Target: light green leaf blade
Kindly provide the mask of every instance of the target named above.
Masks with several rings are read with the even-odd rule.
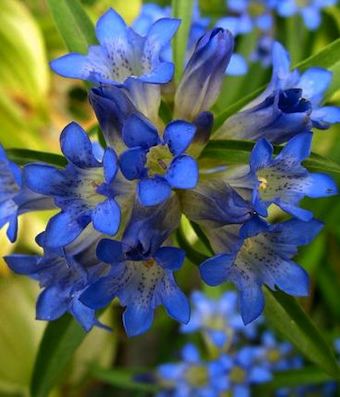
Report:
[[[281,292],[273,292],[268,289],[264,289],[266,299],[265,314],[271,325],[287,339],[307,358],[326,372],[326,373],[334,378],[340,379],[340,370],[334,355],[330,347],[325,340],[316,326],[294,298]]]
[[[67,161],[63,156],[57,154],[25,149],[18,149],[12,148],[14,149],[7,149],[6,151],[9,158],[11,160],[19,165],[24,165],[33,162],[44,162],[53,165],[62,167],[66,165]]]
[[[86,53],[89,45],[96,43],[94,27],[90,19],[78,0],[47,0],[48,5],[52,14],[57,27],[68,49],[73,52]]]
[[[190,28],[193,9],[194,0],[173,0],[172,3],[173,17],[181,19],[181,24],[174,38],[173,43],[173,56],[175,67],[175,81],[179,83],[180,77],[181,78],[184,66],[187,45]]]
[[[80,327],[80,325],[68,314],[57,320],[50,322],[47,327],[42,339],[36,359],[31,382],[31,397],[47,397],[52,388],[57,384],[63,374],[73,355],[76,350],[80,345],[86,336],[86,332]]]

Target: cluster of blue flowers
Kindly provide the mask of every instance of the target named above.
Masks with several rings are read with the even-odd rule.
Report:
[[[179,362],[161,364],[157,369],[155,380],[161,389],[156,397],[218,397],[222,396],[245,397],[251,396],[253,387],[258,384],[270,382],[276,373],[304,368],[306,364],[303,359],[288,342],[279,341],[275,335],[267,329],[262,316],[255,322],[246,326],[242,322],[241,317],[237,309],[237,296],[232,290],[225,293],[217,299],[210,299],[204,293],[196,291],[192,294],[193,313],[189,323],[181,328],[182,333],[199,333],[203,338],[203,355],[197,344],[189,343],[182,348]],[[325,397],[334,397],[337,386],[335,382],[330,381],[321,384],[300,386],[296,388],[284,387],[272,392],[277,397],[287,397],[292,395],[302,397],[312,396],[316,392]]]
[[[180,23],[176,18],[161,18],[149,24],[140,18],[137,30],[128,26],[114,10],[110,9],[99,20],[96,26],[98,44],[90,47],[87,55],[71,53],[53,61],[50,66],[58,75],[92,82],[89,98],[105,140],[105,148],[92,141],[80,125],[72,122],[61,133],[60,144],[65,160],[65,168],[37,162],[20,168],[8,160],[4,151],[0,151],[0,227],[9,222],[8,237],[15,241],[18,215],[24,212],[54,207],[56,211],[37,241],[44,253],[40,256],[14,254],[4,258],[11,269],[39,281],[42,290],[37,303],[37,319],[54,320],[69,311],[87,331],[99,324],[94,313],[117,297],[124,308],[123,323],[129,337],[145,332],[151,326],[155,308],[162,304],[171,317],[185,324],[190,319],[190,306],[187,298],[176,283],[174,275],[184,265],[185,251],[175,245],[173,237],[183,215],[201,226],[209,239],[215,255],[201,263],[199,269],[202,280],[212,286],[231,281],[239,291],[241,313],[244,324],[253,321],[262,313],[264,305],[262,285],[296,296],[308,295],[308,275],[293,259],[299,246],[308,244],[323,226],[299,205],[303,197],[323,197],[338,193],[335,184],[326,174],[308,172],[300,163],[310,155],[312,128],[325,129],[340,119],[340,108],[322,105],[324,93],[331,81],[331,72],[313,67],[302,74],[289,68],[289,56],[278,42],[273,55],[273,76],[266,90],[238,113],[227,119],[212,138],[214,116],[210,111],[218,96],[233,51],[234,37],[229,31],[219,28],[206,31],[194,42],[180,82],[176,85],[173,80],[174,64],[164,56]],[[249,163],[230,168],[221,167],[201,168],[200,154],[210,139],[244,138],[256,140]],[[273,204],[292,217],[283,223],[270,224],[267,209]],[[160,116],[161,99],[173,112],[174,120],[163,120]],[[287,143],[274,158],[272,143]],[[218,339],[223,343],[223,335],[214,335]],[[194,23],[191,31],[198,33]],[[227,157],[220,165],[229,163]]]

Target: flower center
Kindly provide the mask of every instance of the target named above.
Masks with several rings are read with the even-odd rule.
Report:
[[[246,374],[244,370],[240,367],[239,366],[235,366],[231,371],[229,375],[230,380],[234,383],[241,384],[245,382],[246,378]]]
[[[267,359],[272,363],[278,362],[281,357],[280,351],[276,349],[270,349],[267,353]]]
[[[196,387],[202,387],[208,383],[208,372],[206,367],[197,365],[198,366],[193,366],[187,369],[186,374],[185,372],[185,377],[189,384]]]
[[[267,179],[263,177],[259,177],[258,180],[260,182],[259,189],[261,191],[263,191],[267,189],[268,187],[268,181]]]
[[[250,2],[249,6],[248,7],[248,11],[249,15],[253,17],[257,17],[263,15],[266,9],[265,5],[261,3],[257,2]]]
[[[147,159],[146,164],[148,171],[149,176],[158,175],[162,175],[166,172],[169,165],[172,160],[173,156],[169,149],[167,145],[159,145],[157,146],[151,147],[147,155]]]

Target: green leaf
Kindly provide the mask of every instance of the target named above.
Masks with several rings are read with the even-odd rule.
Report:
[[[279,372],[275,374],[271,384],[275,390],[282,387],[290,387],[306,385],[310,385],[319,384],[332,380],[332,378],[316,367],[308,367],[306,368]]]
[[[207,256],[195,250],[187,239],[182,225],[179,225],[181,226],[177,229],[176,234],[177,241],[180,247],[184,250],[185,250],[187,259],[195,265],[198,266],[204,261],[209,258]]]
[[[265,314],[271,325],[279,331],[283,335],[306,357],[312,362],[317,365],[329,375],[340,380],[340,370],[331,348],[327,343],[316,326],[294,298],[281,292],[273,292],[266,288],[264,290],[266,299]]]
[[[323,50],[322,50],[316,54],[295,65],[294,65],[293,69],[297,68],[302,71],[314,66],[322,67],[327,69],[331,69],[339,62],[340,42],[340,38],[327,45]],[[215,132],[224,122],[227,118],[241,109],[253,99],[257,97],[265,88],[264,86],[258,89],[247,95],[243,98],[232,105],[228,107],[215,118],[214,128]],[[337,87],[332,86],[333,90]]]
[[[200,160],[212,160],[219,161],[220,165],[222,160],[226,165],[248,164],[249,160],[249,155],[253,148],[255,143],[251,141],[241,140],[214,140],[209,142],[203,151],[200,157]],[[311,171],[319,171],[335,173],[340,173],[340,165],[332,160],[315,153],[311,153],[310,157],[303,162],[303,165]],[[277,144],[274,148],[274,153],[279,153],[281,149]]]
[[[62,156],[57,154],[25,149],[18,149],[14,148],[12,149],[7,149],[6,152],[10,160],[11,160],[19,165],[24,165],[28,163],[35,162],[44,162],[53,165],[62,167],[66,165],[67,163],[66,159]]]
[[[173,43],[173,55],[175,67],[175,81],[179,83],[183,71],[185,60],[188,39],[190,28],[193,9],[194,0],[172,0],[173,17],[181,19],[181,24],[174,38]]]
[[[47,397],[52,388],[57,385],[71,359],[73,354],[80,345],[87,334],[70,315],[66,314],[61,318],[48,324],[42,339],[36,359],[31,382],[31,397]]]
[[[161,388],[156,384],[141,382],[136,381],[134,378],[136,375],[147,372],[150,373],[150,370],[138,371],[134,371],[123,369],[106,369],[98,367],[91,367],[90,370],[90,374],[95,378],[111,385],[115,386],[120,389],[127,390],[141,391],[151,393],[156,393]]]
[[[86,53],[89,45],[96,43],[94,27],[89,17],[82,7],[78,0],[47,0],[48,5],[58,29],[68,49],[73,52]]]

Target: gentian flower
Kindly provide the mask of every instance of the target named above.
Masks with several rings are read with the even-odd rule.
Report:
[[[192,292],[191,300],[193,307],[189,323],[180,326],[183,333],[189,333],[201,331],[208,340],[221,351],[230,346],[239,336],[244,335],[248,338],[254,338],[257,333],[257,322],[245,326],[237,309],[237,294],[233,291],[225,292],[222,296],[217,299],[210,299],[203,293],[199,291]]]
[[[0,144],[0,229],[6,224],[8,223],[7,236],[12,243],[17,239],[18,221],[18,216],[27,212],[54,208],[53,201],[46,197],[31,191],[26,185],[22,175],[22,169],[13,162],[8,159],[5,151]]]
[[[51,62],[52,69],[57,73],[65,77],[86,80],[99,84],[122,84],[131,79],[146,83],[161,84],[169,82],[173,76],[174,64],[160,60],[160,53],[163,48],[168,45],[179,26],[179,20],[168,18],[160,19],[153,24],[145,37],[140,36],[132,28],[128,27],[120,16],[113,9],[109,9],[98,21],[96,27],[96,35],[100,45],[91,46],[87,55],[71,53]]]
[[[121,170],[124,176],[130,180],[139,179],[137,187],[137,194],[140,201],[143,205],[150,206],[158,204],[170,197],[172,189],[191,189],[195,187],[198,181],[198,166],[195,160],[190,156],[184,153],[192,141],[196,132],[196,126],[187,122],[178,120],[170,122],[166,127],[162,139],[155,128],[148,120],[137,115],[131,115],[124,125],[123,130],[123,139],[129,149],[120,155],[120,161]]]
[[[282,0],[278,1],[277,0],[276,9],[279,15],[283,17],[290,17],[297,14],[301,14],[305,25],[309,30],[316,30],[319,26],[321,22],[321,12],[323,8],[334,5],[336,4],[337,0],[307,0],[302,2],[297,0]]]
[[[228,383],[228,391],[232,393],[232,396],[239,397],[250,397],[251,389],[252,385],[268,382],[272,379],[272,372],[262,363],[258,362],[257,359],[258,352],[256,346],[245,346],[232,355],[223,355],[220,359],[221,364],[225,367],[226,375],[226,380]]]
[[[290,259],[296,254],[298,246],[309,244],[322,228],[322,224],[315,219],[305,222],[295,219],[280,223],[271,225],[258,218],[253,218],[244,224],[241,228],[233,225],[208,231],[210,241],[218,255],[208,259],[201,264],[200,271],[202,279],[209,285],[219,285],[227,280],[235,284],[240,294],[240,308],[243,321],[247,324],[254,320],[264,311],[264,298],[261,285],[266,285],[273,290],[277,287],[285,293],[295,296],[308,296],[309,286],[308,276],[304,269]]]
[[[98,260],[95,254],[95,249],[98,239],[98,234],[96,239],[93,238],[93,230],[85,236],[81,236],[75,244],[64,248],[52,249],[44,247],[44,235],[39,235],[37,240],[44,249],[44,256],[15,254],[5,257],[5,261],[13,272],[25,275],[39,282],[40,286],[43,290],[38,297],[36,308],[36,318],[40,320],[52,321],[57,319],[67,312],[73,315],[79,324],[87,331],[91,330],[94,325],[101,325],[95,317],[95,311],[86,306],[80,302],[79,297],[83,290],[92,282],[98,279],[101,274],[106,272],[108,266]]]
[[[209,110],[216,100],[219,94],[225,71],[230,59],[233,49],[234,41],[231,33],[220,28],[216,28],[207,32],[198,40],[194,51],[185,68],[183,76],[176,91],[175,98],[175,117],[193,121],[201,112]]]
[[[102,233],[112,235],[116,234],[120,225],[121,217],[121,210],[118,200],[124,207],[129,205],[129,185],[118,174],[118,163],[116,153],[110,148],[106,149],[101,162],[95,157],[92,144],[84,130],[77,123],[71,123],[63,131],[60,138],[61,150],[69,162],[64,170],[43,164],[31,164],[26,166],[25,175],[28,186],[34,191],[54,198],[55,203],[62,211],[49,220],[46,231],[46,246],[52,248],[60,247],[68,244],[74,240],[85,228],[91,222],[96,230]]]
[[[200,356],[199,352],[195,346],[191,344],[187,344],[182,350],[181,355],[182,361],[177,363],[169,363],[159,366],[158,373],[160,384],[164,384],[164,390],[157,394],[157,397],[177,396],[186,397],[217,397],[227,390],[226,375],[223,367],[218,360],[212,361],[203,361]]]
[[[337,187],[332,178],[325,174],[321,173],[310,173],[301,165],[301,161],[305,160],[310,154],[312,133],[301,133],[290,140],[277,156],[273,159],[273,147],[265,138],[257,142],[250,156],[250,168],[249,173],[238,179],[236,178],[231,184],[235,183],[238,187],[242,187],[242,178],[244,182],[243,188],[252,186],[252,199],[255,211],[263,216],[268,216],[267,209],[273,203],[279,206],[283,210],[298,218],[306,221],[310,220],[313,216],[311,212],[298,207],[298,205],[302,198],[306,196],[316,198],[329,196],[337,193]]]
[[[106,306],[113,298],[118,297],[122,305],[126,307],[123,316],[124,327],[129,336],[134,336],[144,332],[152,325],[154,309],[162,303],[170,316],[178,321],[185,323],[189,320],[190,310],[188,301],[175,282],[173,272],[180,269],[184,260],[185,253],[182,249],[160,245],[178,225],[180,215],[177,198],[174,197],[157,208],[147,209],[139,206],[134,213],[121,241],[104,239],[99,242],[97,250],[97,255],[100,260],[111,265],[111,269],[108,275],[102,278],[90,286],[82,295],[80,299],[84,304],[94,309]]]

